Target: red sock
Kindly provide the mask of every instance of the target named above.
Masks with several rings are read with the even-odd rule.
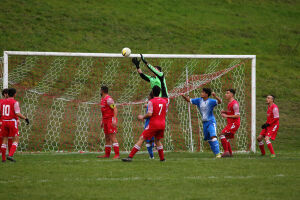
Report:
[[[129,155],[130,158],[134,158],[133,157],[140,149],[141,148],[137,145],[135,145],[131,151]]]
[[[232,151],[230,142],[229,141],[228,139],[227,144],[228,150],[230,154],[231,155],[232,155]]]
[[[226,137],[223,135],[220,136],[222,145],[225,153],[226,152],[228,151],[228,143]]]
[[[111,149],[111,145],[105,145],[105,155],[106,157],[110,157]]]
[[[13,142],[12,138],[8,138],[8,149],[9,153],[12,146]]]
[[[14,154],[18,146],[18,143],[17,142],[13,142],[13,143],[9,152],[9,156],[12,157],[13,157]]]
[[[119,156],[119,144],[117,143],[113,143],[114,153],[115,151],[115,156]]]
[[[266,141],[268,148],[269,149],[271,154],[275,154],[274,150],[272,146],[272,144],[269,140],[267,141]]]
[[[164,157],[163,146],[158,146],[157,148],[160,159],[160,160],[164,160]]]
[[[3,137],[0,137],[0,147],[2,145],[3,141]]]
[[[6,159],[6,153],[7,145],[6,144],[2,144],[1,147],[2,156],[2,160],[5,161]]]
[[[261,151],[262,155],[266,155],[265,154],[264,144],[262,140],[260,143],[259,141],[259,147]]]

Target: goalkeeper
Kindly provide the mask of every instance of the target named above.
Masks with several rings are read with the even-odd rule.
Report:
[[[141,59],[148,68],[153,72],[154,76],[147,75],[143,73],[139,66],[140,62],[137,58],[133,58],[132,61],[134,63],[141,78],[148,82],[150,82],[151,89],[156,85],[161,88],[161,91],[159,96],[164,98],[168,98],[167,86],[166,85],[165,76],[163,72],[162,73],[161,68],[160,66],[156,66],[154,67],[146,61],[142,54],[139,55],[141,55]]]

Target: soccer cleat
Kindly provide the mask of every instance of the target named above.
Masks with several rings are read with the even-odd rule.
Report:
[[[159,161],[161,162],[166,162],[166,160],[164,159],[162,160]]]
[[[217,155],[216,153],[216,158],[221,158],[222,157],[220,153],[218,153]]]
[[[231,157],[232,155],[228,152],[230,151],[228,151],[224,152],[221,156],[222,157]]]
[[[2,160],[3,163],[7,162],[5,161],[7,160]]]
[[[115,159],[120,159],[120,156],[116,155],[112,158]]]
[[[272,155],[269,157],[274,158],[277,156],[275,154],[270,154]]]
[[[132,158],[128,157],[126,158],[122,158],[122,161],[125,162],[131,162],[132,160]]]
[[[149,157],[149,159],[154,159],[154,157]]]
[[[100,156],[97,156],[97,158],[110,158],[108,156],[104,155]]]
[[[14,157],[8,156],[7,155],[7,160],[12,161],[10,162],[15,162],[17,161],[12,158]]]

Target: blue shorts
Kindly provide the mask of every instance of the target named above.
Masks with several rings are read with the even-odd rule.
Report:
[[[150,140],[146,140],[147,144],[148,143],[154,142],[155,138],[153,136]]]
[[[212,136],[213,138],[214,136],[217,137],[216,132],[216,122],[214,121],[204,121],[203,124],[203,128],[204,140],[207,141],[205,140],[210,140]]]

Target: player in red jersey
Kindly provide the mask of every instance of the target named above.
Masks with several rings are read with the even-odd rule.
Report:
[[[163,98],[159,97],[159,95],[161,90],[159,86],[154,86],[152,89],[154,98],[148,101],[148,110],[146,114],[144,115],[140,115],[139,114],[138,119],[142,121],[145,119],[150,118],[149,125],[145,128],[140,137],[138,141],[134,146],[129,155],[127,158],[123,158],[122,161],[126,162],[130,162],[136,153],[140,150],[142,145],[145,140],[149,140],[150,139],[154,136],[155,137],[155,141],[160,159],[160,161],[165,161],[164,156],[163,150],[163,146],[161,142],[161,140],[164,136],[165,124],[165,119],[167,108],[167,100]]]
[[[96,156],[99,158],[108,158],[110,157],[111,149],[112,145],[115,153],[114,159],[119,159],[119,145],[116,137],[117,129],[117,108],[115,105],[114,101],[108,94],[108,87],[106,86],[102,86],[101,89],[101,97],[102,95],[101,102],[101,107],[102,117],[101,126],[104,130],[105,136],[105,155],[101,156]]]
[[[2,94],[3,99],[0,99],[0,103],[3,102],[1,101],[8,98],[8,89],[6,88],[7,89],[3,89]],[[12,137],[8,137],[8,143],[7,141],[8,145],[8,152],[9,152],[12,146],[13,140],[13,138]],[[1,128],[0,131],[0,144],[2,144],[2,143]],[[17,116],[17,120],[18,126],[20,122]],[[0,119],[0,124],[2,124],[2,119]]]
[[[229,139],[233,139],[236,132],[240,126],[240,120],[239,105],[238,101],[234,99],[235,91],[234,89],[228,89],[225,94],[225,98],[228,100],[227,111],[222,110],[221,112],[221,116],[225,118],[227,118],[227,124],[220,135],[221,142],[224,150],[224,152],[221,157],[231,157],[232,155],[232,151]]]
[[[29,119],[20,113],[20,109],[18,101],[15,100],[16,93],[16,89],[12,88],[11,87],[8,91],[8,98],[2,101],[0,107],[0,112],[2,120],[1,132],[3,137],[3,141],[1,146],[2,156],[2,162],[6,161],[5,153],[7,148],[6,144],[8,139],[8,137],[13,137],[13,143],[11,148],[7,157],[8,160],[15,162],[16,161],[12,158],[17,148],[19,140],[19,133],[18,128],[17,117],[19,117],[25,120],[27,125],[29,124]]]
[[[2,103],[4,99],[8,98],[8,89],[3,89],[2,92],[2,99],[0,99],[0,105]],[[0,129],[0,143],[2,146],[3,138],[1,132],[1,127]],[[2,124],[2,120],[0,117],[0,127]],[[9,144],[10,142],[11,141],[13,140],[11,139],[9,139]]]
[[[272,144],[270,141],[270,139],[274,141],[276,137],[278,129],[279,129],[279,111],[278,106],[274,103],[275,97],[272,95],[268,95],[266,99],[266,103],[268,104],[267,116],[267,120],[265,124],[262,125],[262,130],[260,134],[257,138],[257,139],[259,143],[259,147],[263,156],[265,155],[265,152],[263,138],[264,138],[269,149],[271,154],[271,157],[276,157],[275,154]]]

